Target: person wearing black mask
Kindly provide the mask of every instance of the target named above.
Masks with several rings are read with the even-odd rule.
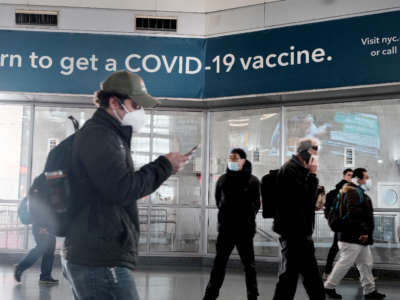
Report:
[[[203,300],[214,300],[218,298],[220,289],[224,281],[226,266],[233,248],[236,246],[245,270],[247,293],[248,300],[256,300],[259,294],[257,284],[253,240],[256,230],[256,216],[261,204],[260,199],[260,183],[258,179],[252,175],[252,165],[246,158],[246,154],[241,148],[236,148],[230,152],[228,162],[228,167],[226,173],[219,178],[216,187],[215,197],[217,206],[219,210],[218,215],[218,234],[216,246],[216,255],[210,277]]]
[[[323,283],[319,271],[315,255],[315,250],[312,236],[315,225],[315,209],[317,198],[318,179],[317,176],[318,162],[317,157],[320,146],[319,141],[313,138],[305,138],[300,141],[295,155],[280,168],[278,175],[278,188],[280,191],[280,196],[277,200],[277,211],[274,220],[273,230],[280,235],[281,253],[281,264],[280,268],[274,296],[273,300],[287,300],[294,299],[298,281],[299,275],[303,276],[303,284],[310,299],[313,300],[325,300],[325,293]]]

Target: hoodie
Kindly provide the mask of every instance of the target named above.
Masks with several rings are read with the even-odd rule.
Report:
[[[247,159],[241,171],[232,171],[227,169],[225,174],[221,176],[217,182],[215,196],[217,206],[219,210],[218,215],[218,228],[219,232],[228,232],[240,234],[255,234],[256,228],[255,218],[261,204],[260,199],[260,182],[252,173],[252,165]]]

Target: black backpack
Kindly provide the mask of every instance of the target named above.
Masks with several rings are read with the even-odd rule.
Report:
[[[278,185],[278,178],[279,168],[274,170],[270,170],[269,173],[263,176],[261,182],[261,186],[262,208],[262,214],[263,218],[274,218],[276,214],[277,206],[277,200],[279,196]]]
[[[344,200],[345,196],[345,193],[343,193],[339,192],[333,202],[330,208],[330,210],[328,214],[328,223],[332,231],[337,232],[342,232],[346,230],[346,223],[348,215],[347,213],[346,204]],[[357,191],[359,195],[360,201],[362,204],[364,201],[363,193],[362,193],[358,187]]]
[[[40,175],[35,178],[27,196],[28,200],[28,205],[31,222],[39,226],[48,230],[48,232],[56,236],[65,237],[74,215],[73,207],[73,200],[74,200],[70,174],[72,163],[72,147],[76,132],[65,139],[51,150],[47,158],[44,170]],[[74,123],[75,130],[77,130],[76,119]]]
[[[326,194],[325,208],[324,211],[325,218],[328,219],[328,216],[332,206],[336,199],[340,189],[334,189],[330,191]]]

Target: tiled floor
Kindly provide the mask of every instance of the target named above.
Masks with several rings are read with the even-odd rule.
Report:
[[[136,276],[137,285],[141,300],[201,300],[209,276],[208,271],[198,270],[194,271],[187,269],[174,270],[164,268],[155,268],[137,271]],[[53,276],[60,279],[60,285],[51,287],[39,286],[38,281],[39,273],[39,269],[35,268],[29,270],[24,273],[22,284],[17,284],[13,278],[13,270],[11,266],[0,266],[0,300],[68,300],[72,299],[72,295],[69,285],[62,277],[61,270],[56,268],[53,272]],[[245,284],[243,274],[238,272],[228,272],[219,300],[246,300],[245,293]],[[358,281],[344,281],[342,285],[338,288],[338,292],[342,294],[344,300],[350,300],[363,299],[360,287]],[[260,300],[272,299],[276,278],[272,275],[264,274],[258,276],[260,293]],[[400,283],[396,281],[377,281],[378,285],[381,291],[387,294],[387,299],[392,300],[400,300]],[[296,300],[308,299],[303,288],[300,283],[296,298]]]

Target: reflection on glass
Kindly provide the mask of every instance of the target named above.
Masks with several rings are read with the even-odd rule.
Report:
[[[136,170],[139,169],[146,164],[150,162],[149,157],[148,155],[142,154],[138,154],[134,152],[133,151],[132,157],[134,164],[134,166]]]
[[[28,149],[31,132],[30,127],[30,121],[31,117],[29,107],[21,105],[0,105],[0,137],[2,142],[0,149],[0,199],[13,200],[17,201],[25,195],[27,191],[26,181],[28,169]]]
[[[154,118],[154,132],[155,134],[164,135],[169,135],[170,133],[171,124],[170,123],[171,117],[167,115],[155,115]]]
[[[149,153],[150,149],[150,137],[138,136],[133,136],[131,146],[131,148],[134,153],[138,152],[142,152]]]
[[[266,174],[268,170],[280,167],[280,132],[279,128],[280,118],[280,114],[278,109],[258,109],[256,110],[232,111],[216,112],[212,113],[211,120],[211,131],[210,183],[209,206],[215,206],[214,194],[215,192],[215,185],[218,179],[226,170],[228,153],[235,147],[243,148],[246,152],[249,160],[253,166],[253,174],[259,178]]]
[[[172,176],[160,186],[160,188],[151,195],[151,199],[153,204],[158,205],[172,205],[177,203],[177,199],[179,199],[179,178],[175,176]]]
[[[33,178],[35,177],[43,171],[44,166],[49,150],[70,135],[74,133],[74,128],[72,122],[67,118],[72,115],[77,120],[81,126],[93,115],[94,109],[72,108],[48,107],[37,107],[35,110],[35,125],[33,155]]]
[[[142,253],[147,251],[147,243],[148,223],[148,208],[146,207],[140,207],[139,205],[138,210],[140,226],[140,230],[139,247],[138,251]]]
[[[199,252],[200,228],[200,209],[180,208],[166,208],[152,208],[150,218],[150,246],[151,252],[173,252],[177,251],[190,252]]]
[[[170,147],[170,139],[168,138],[154,138],[153,141],[154,153],[162,154],[166,154],[170,152],[171,152]]]

